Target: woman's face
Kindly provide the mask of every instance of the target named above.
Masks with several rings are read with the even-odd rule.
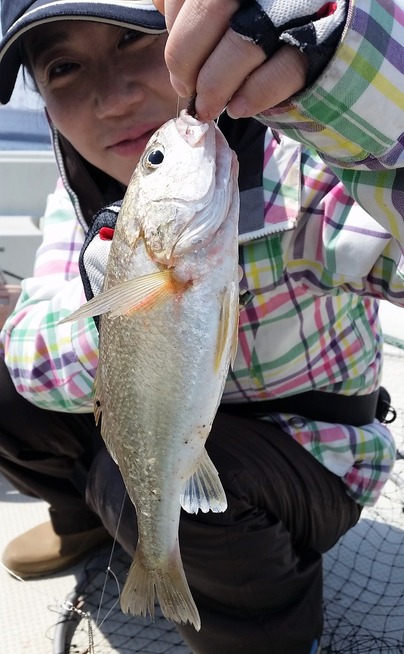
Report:
[[[104,23],[72,20],[66,20],[41,26],[32,30],[25,38],[24,43],[34,78],[53,124],[70,142],[85,159],[123,184],[127,184],[150,136],[165,122],[177,114],[177,97],[171,86],[167,69],[164,62],[164,50],[166,35],[148,35]]]

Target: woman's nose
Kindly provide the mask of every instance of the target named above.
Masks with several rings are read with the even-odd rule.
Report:
[[[100,72],[98,83],[94,85],[96,115],[100,118],[105,118],[123,115],[133,108],[134,105],[141,103],[144,98],[144,89],[134,78],[126,73],[120,74],[116,70],[110,71],[105,70]]]

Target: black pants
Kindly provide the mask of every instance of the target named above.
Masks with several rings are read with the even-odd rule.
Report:
[[[202,628],[199,633],[189,626],[180,626],[179,630],[195,654],[309,654],[312,643],[322,633],[322,553],[331,548],[342,534],[357,522],[361,508],[348,498],[339,478],[328,471],[299,445],[281,431],[265,422],[218,413],[207,443],[207,449],[218,470],[230,505],[225,513],[188,515],[183,511],[180,524],[180,547],[186,575],[201,617]],[[114,536],[118,517],[125,491],[119,471],[106,452],[101,451],[89,477],[88,500]],[[137,539],[135,512],[127,496],[117,537],[125,549],[132,555]]]
[[[2,357],[0,357],[0,471],[21,493],[42,499],[51,505],[50,516],[56,533],[63,534],[86,530],[100,525],[101,521],[88,507],[84,499],[88,473],[96,453],[102,447],[102,439],[95,428],[93,414],[73,414],[52,412],[37,408],[16,392]]]
[[[360,507],[348,498],[339,478],[328,471],[287,435],[263,421],[218,413],[206,447],[218,470],[227,495],[229,507],[225,513],[189,515],[183,512],[180,524],[180,545],[185,571],[201,617],[202,627],[199,633],[189,626],[180,626],[179,630],[195,654],[309,654],[312,643],[322,633],[322,553],[329,549],[359,519]],[[1,402],[9,401],[19,412],[16,420],[3,420],[4,410],[0,412],[0,469],[22,492],[41,497],[52,505],[59,533],[72,531],[71,518],[75,515],[88,524],[97,523],[99,517],[114,536],[125,490],[118,469],[101,444],[91,415],[56,414],[31,407],[7,386],[7,395],[1,393]],[[124,547],[132,555],[137,539],[135,512],[127,496],[117,538]],[[1,368],[0,387],[3,391],[5,374]],[[85,485],[87,502],[92,511],[88,509],[83,499]]]

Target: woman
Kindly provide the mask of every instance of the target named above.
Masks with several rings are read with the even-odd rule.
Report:
[[[2,18],[4,38],[0,46],[0,100],[7,103],[21,62],[31,74],[45,103],[63,183],[49,203],[33,278],[24,281],[20,302],[4,327],[0,431],[1,470],[20,490],[49,501],[51,521],[13,540],[2,557],[7,567],[26,577],[57,571],[114,532],[125,489],[118,471],[106,452],[92,420],[92,383],[97,365],[98,334],[94,323],[59,325],[59,318],[83,303],[84,293],[77,261],[86,236],[83,276],[87,296],[100,290],[109,244],[99,226],[114,226],[119,202],[150,135],[177,112],[177,91],[186,98],[197,90],[196,109],[202,119],[217,117],[230,96],[229,113],[244,120],[221,115],[218,123],[240,160],[240,263],[243,269],[238,355],[207,445],[226,491],[229,507],[225,514],[181,515],[180,542],[185,571],[202,620],[201,632],[183,624],[178,628],[195,653],[311,654],[319,651],[322,628],[322,556],[358,519],[363,505],[375,503],[393,465],[395,448],[390,432],[376,417],[381,368],[381,337],[377,314],[377,297],[404,304],[404,293],[400,273],[400,183],[402,152],[396,95],[386,99],[386,140],[371,121],[369,98],[378,93],[370,84],[366,56],[352,61],[354,47],[373,52],[375,32],[361,29],[365,15],[369,25],[383,24],[396,49],[403,42],[400,23],[377,2],[355,4],[310,2],[295,6],[278,6],[276,2],[243,3],[211,1],[204,12],[195,1],[164,3],[171,35],[167,38],[163,17],[145,2],[3,1]],[[134,509],[126,502],[117,538],[131,554],[137,540]],[[358,97],[355,116],[348,102],[358,77],[365,97],[366,121]],[[392,84],[401,89],[403,56],[396,56],[388,69]],[[313,148],[318,148],[371,215],[359,207]],[[281,128],[312,147],[307,147],[271,130]],[[88,229],[94,214],[109,202],[113,205]],[[380,203],[379,180],[387,191]],[[261,111],[260,122],[248,117]]]

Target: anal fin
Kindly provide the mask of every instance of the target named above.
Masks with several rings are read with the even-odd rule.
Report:
[[[188,479],[180,496],[180,502],[183,509],[189,513],[196,513],[200,510],[204,513],[209,511],[216,512],[222,512],[226,510],[227,506],[227,501],[225,493],[217,471],[206,450],[204,450],[204,453],[197,469],[193,475]]]

